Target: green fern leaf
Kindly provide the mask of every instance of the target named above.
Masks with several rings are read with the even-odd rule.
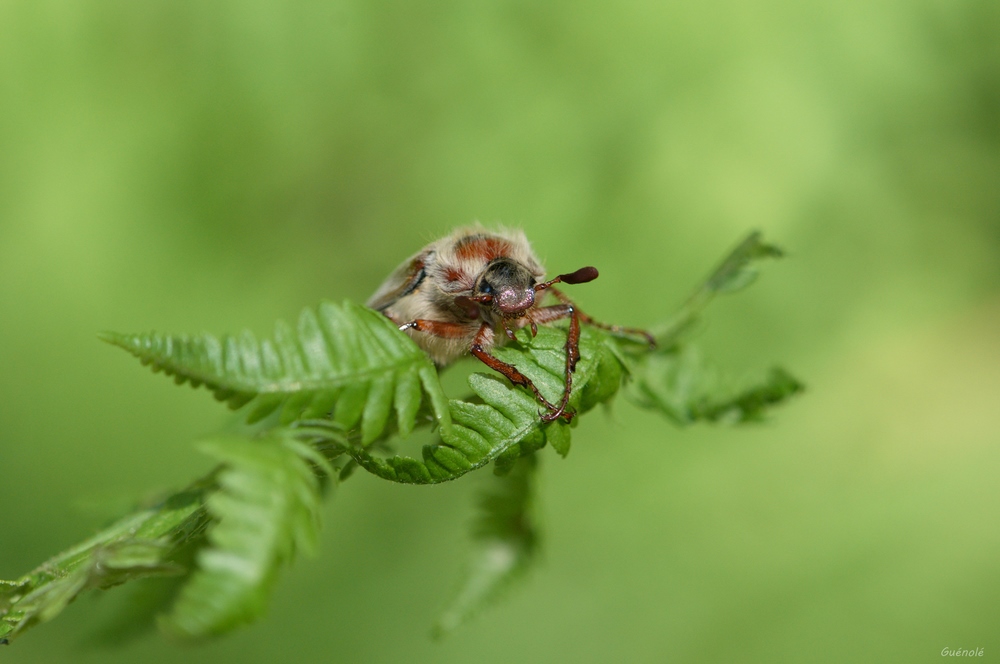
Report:
[[[166,542],[131,538],[95,548],[85,562],[61,576],[55,577],[20,596],[16,602],[5,614],[0,625],[0,637],[11,639],[21,631],[35,624],[48,621],[57,615],[82,592],[89,588],[107,588],[132,580],[149,576],[178,573],[182,571],[164,560],[170,546]]]
[[[532,455],[519,459],[505,476],[493,479],[493,485],[482,497],[473,533],[477,543],[464,580],[455,598],[441,616],[433,629],[439,637],[451,632],[482,607],[496,599],[503,589],[526,569],[533,560],[537,545],[537,536],[532,517],[535,472],[537,465],[537,456]]]
[[[753,232],[734,248],[669,321],[650,330],[662,348],[669,348],[692,327],[700,314],[716,295],[736,292],[745,288],[754,282],[758,274],[757,265],[760,260],[768,258],[781,258],[785,253],[776,246],[765,243],[759,232]]]
[[[217,478],[219,490],[208,497],[206,506],[216,523],[208,535],[209,545],[197,554],[197,569],[183,589],[171,613],[161,622],[168,631],[186,637],[201,637],[224,632],[240,624],[252,621],[262,613],[279,570],[299,549],[311,554],[317,545],[321,501],[320,484],[314,466],[329,477],[334,474],[329,462],[312,448],[300,442],[288,430],[278,430],[256,441],[238,437],[210,439],[201,445],[201,449],[224,464]]]
[[[701,400],[693,410],[697,419],[710,422],[733,423],[752,422],[762,420],[769,409],[804,391],[805,385],[781,367],[773,367],[763,380],[734,394]]]
[[[804,385],[783,369],[774,368],[763,381],[742,389],[731,388],[702,362],[698,353],[688,348],[675,348],[649,354],[632,368],[633,379],[624,393],[637,405],[659,411],[678,425],[688,425],[699,421],[730,423],[736,424],[761,420],[769,409],[780,404],[804,390]]]
[[[657,350],[638,354],[623,347],[621,357],[631,376],[625,394],[637,405],[659,411],[678,425],[687,425],[698,421],[738,423],[761,420],[768,410],[804,390],[803,384],[781,368],[774,368],[763,382],[741,390],[732,389],[701,361],[699,354],[684,343],[684,339],[703,311],[716,295],[736,292],[748,286],[756,279],[758,263],[763,259],[783,257],[784,251],[763,241],[760,233],[753,232],[737,245],[685,303],[670,321],[651,330],[658,342]]]
[[[177,574],[184,570],[172,558],[177,546],[196,536],[204,522],[202,506],[202,488],[197,485],[171,497],[162,503],[122,519],[85,541],[48,561],[16,581],[0,581],[0,638],[11,641],[31,626],[52,619],[85,590],[96,588],[108,588],[129,581],[146,577]]]
[[[152,369],[175,377],[176,382],[208,387],[220,401],[226,401],[231,408],[246,407],[249,422],[259,421],[281,408],[280,422],[331,416],[344,430],[360,426],[362,444],[369,444],[383,434],[395,405],[397,429],[405,437],[412,431],[425,393],[429,399],[429,406],[442,430],[450,428],[449,411],[434,365],[424,352],[384,316],[349,302],[341,306],[323,302],[317,310],[304,309],[296,332],[279,320],[272,340],[259,341],[248,331],[239,336],[177,336],[157,334],[103,334],[101,338],[132,353]]]
[[[431,484],[452,480],[495,460],[501,473],[520,457],[543,447],[551,439],[556,440],[554,447],[563,455],[569,450],[569,429],[564,422],[543,423],[538,402],[528,390],[515,387],[499,376],[476,373],[469,376],[469,385],[482,403],[454,400],[449,403],[453,425],[448,430],[441,428],[439,444],[425,446],[421,460],[403,456],[378,458],[358,446],[349,451],[360,466],[383,479],[407,484]],[[580,413],[611,397],[620,387],[624,367],[611,347],[618,342],[602,330],[588,326],[581,329],[580,346],[581,359],[574,374],[569,407]],[[496,349],[499,358],[513,364],[534,382],[547,398],[557,401],[563,392],[566,331],[553,327],[541,327],[534,339],[527,330],[519,331],[516,344]]]

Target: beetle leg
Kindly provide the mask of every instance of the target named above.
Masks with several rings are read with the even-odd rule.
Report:
[[[634,336],[643,337],[647,342],[651,349],[655,349],[657,344],[655,338],[647,331],[640,329],[607,324],[596,321],[585,313],[577,309],[576,312],[582,322],[599,328],[607,330],[613,334],[621,336]],[[553,295],[565,304],[575,307],[571,300],[563,293],[557,289],[553,288],[547,288]]]
[[[533,311],[533,321],[539,324],[546,324],[566,318],[570,318],[570,326],[573,327],[573,319],[577,318],[576,330],[575,335],[571,329],[568,337],[566,346],[568,354],[568,358],[572,356],[572,370],[575,370],[575,365],[579,358],[578,342],[579,338],[579,321],[580,313],[572,302],[539,308]],[[569,353],[571,342],[573,342],[573,352]]]
[[[521,373],[516,367],[503,361],[489,353],[488,349],[492,347],[493,341],[493,330],[489,323],[483,323],[476,336],[470,349],[471,354],[492,369],[502,374],[513,384],[531,389],[537,399],[551,412],[541,417],[545,422],[561,415],[566,416],[563,412],[565,405],[561,408],[549,402],[541,393],[529,378]],[[553,411],[556,415],[549,417]]]
[[[580,325],[580,315],[573,304],[567,300],[564,304],[543,307],[535,310],[533,314],[533,321],[543,324],[569,317],[570,321],[566,344],[565,386],[563,395],[558,408],[541,417],[545,421],[551,421],[561,416],[570,419],[574,414],[565,412],[570,397],[572,386],[572,375],[580,358],[579,349]]]
[[[443,338],[460,338],[468,335],[469,329],[467,324],[429,320],[427,319],[418,319],[399,325],[401,331],[413,329],[421,332],[425,332]]]
[[[541,393],[531,380],[512,365],[502,361],[491,354],[488,349],[492,347],[494,330],[489,323],[482,323],[470,349],[471,354],[492,369],[502,374],[515,385],[529,388],[538,400],[549,412],[541,416],[542,420],[547,422],[562,417],[569,421],[574,414],[565,412],[571,386],[571,374],[579,358],[578,344],[579,334],[579,323],[572,314],[572,307],[568,305],[557,305],[536,310],[537,321],[544,323],[571,315],[570,335],[567,341],[567,386],[559,406],[549,402]],[[460,338],[468,335],[468,326],[458,323],[419,319],[399,325],[400,331],[415,330],[443,338]]]
[[[506,335],[511,341],[515,341],[516,339],[514,331],[508,326],[506,318],[501,318],[501,324]]]

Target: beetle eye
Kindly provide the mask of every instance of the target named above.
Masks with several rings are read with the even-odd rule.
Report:
[[[487,280],[483,280],[480,285],[480,292],[484,294],[493,294],[494,290],[491,284]]]

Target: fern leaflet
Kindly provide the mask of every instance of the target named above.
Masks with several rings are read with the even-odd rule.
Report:
[[[124,518],[85,541],[48,561],[16,581],[0,581],[0,638],[12,640],[30,626],[52,619],[83,591],[94,588],[107,588],[132,580],[150,576],[175,574],[184,571],[171,557],[176,547],[197,537],[206,523],[203,504],[205,487],[204,480],[158,504]]]
[[[316,311],[304,309],[296,333],[282,321],[277,322],[273,340],[258,341],[250,331],[237,336],[138,334],[104,333],[101,338],[132,353],[155,371],[164,371],[178,382],[207,387],[219,399],[234,409],[247,406],[248,422],[257,422],[281,408],[281,423],[327,416],[331,411],[333,420],[347,430],[360,424],[363,444],[371,443],[383,433],[394,405],[396,413],[396,426],[404,438],[413,429],[424,394],[428,395],[432,412],[443,430],[450,427],[447,405],[433,363],[405,334],[401,334],[385,316],[348,302],[341,306],[323,302]]]
[[[220,490],[207,497],[207,507],[215,523],[208,535],[208,546],[197,555],[197,570],[183,589],[170,615],[162,621],[168,631],[188,637],[199,637],[220,633],[256,618],[263,612],[278,571],[299,550],[314,553],[317,543],[321,500],[319,479],[314,468],[327,476],[333,476],[333,469],[325,458],[284,430],[279,430],[255,441],[238,437],[209,439],[199,447],[224,464],[217,478]]]
[[[401,483],[429,484],[452,480],[495,460],[500,470],[510,465],[518,458],[543,447],[549,442],[563,455],[569,450],[569,425],[562,421],[541,422],[537,400],[526,389],[516,388],[500,377],[476,373],[469,377],[470,388],[482,403],[454,400],[449,403],[453,424],[450,430],[441,430],[439,444],[424,446],[422,460],[401,456],[379,459],[360,447],[350,452],[362,467],[381,478]],[[611,397],[620,387],[624,367],[611,347],[618,342],[599,329],[584,326],[581,332],[580,345],[581,360],[575,372],[570,407],[580,413]],[[517,334],[518,343],[494,350],[503,361],[514,364],[545,394],[561,394],[565,356],[566,331],[552,327],[542,327],[534,339],[526,329]]]
[[[669,321],[655,327],[650,330],[662,348],[669,348],[683,336],[693,325],[701,313],[716,295],[737,292],[752,284],[758,276],[757,263],[764,258],[780,258],[785,254],[780,248],[763,242],[760,232],[753,232],[734,248]]]
[[[683,426],[699,421],[733,423],[740,423],[762,420],[768,410],[804,390],[804,385],[780,367],[772,368],[765,379],[749,387],[736,390],[726,387],[723,380],[702,362],[698,353],[689,347],[675,347],[665,352],[654,352],[633,367],[633,379],[626,390],[626,395],[637,405],[661,412],[676,424]]]

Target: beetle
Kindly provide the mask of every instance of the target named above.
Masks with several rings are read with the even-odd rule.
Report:
[[[543,281],[545,270],[533,251],[523,231],[503,229],[492,232],[477,225],[462,228],[428,245],[405,261],[391,274],[367,302],[367,306],[382,313],[410,335],[440,369],[468,352],[516,385],[529,388],[547,411],[541,417],[542,421],[571,420],[575,413],[566,410],[572,389],[572,377],[579,359],[580,323],[591,324],[619,334],[642,336],[652,347],[656,343],[652,336],[641,330],[598,323],[585,314],[553,284],[584,284],[598,278],[598,269],[589,266]],[[491,353],[493,347],[515,338],[515,330],[529,326],[534,337],[538,325],[565,319],[570,319],[566,345],[565,388],[558,404],[547,400],[528,377]],[[559,299],[559,304],[539,306],[547,292]]]

